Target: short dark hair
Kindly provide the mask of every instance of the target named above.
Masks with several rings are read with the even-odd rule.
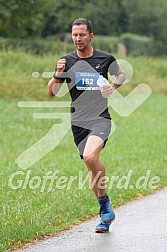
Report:
[[[87,26],[87,29],[89,33],[93,33],[93,26],[91,22],[87,19],[83,18],[79,18],[77,19],[73,22],[72,27],[75,25],[79,25],[84,24]]]

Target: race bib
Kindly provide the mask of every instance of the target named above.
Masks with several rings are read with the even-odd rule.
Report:
[[[94,72],[96,73],[82,72],[76,72],[75,75],[75,80],[76,88],[79,90],[99,90],[99,86],[97,85],[97,81],[100,75],[100,73]]]

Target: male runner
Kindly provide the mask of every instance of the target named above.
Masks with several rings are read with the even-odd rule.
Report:
[[[108,110],[107,97],[125,81],[125,74],[121,69],[112,55],[94,48],[91,43],[94,36],[92,24],[88,19],[80,18],[73,22],[72,27],[72,37],[74,44],[76,47],[76,51],[69,53],[58,60],[56,68],[53,77],[48,84],[48,92],[49,96],[55,96],[66,78],[67,85],[72,99],[71,106],[71,126],[75,142],[78,148],[80,155],[84,162],[88,170],[90,178],[90,186],[94,178],[98,178],[92,189],[98,201],[100,208],[100,215],[101,219],[95,230],[97,232],[108,232],[110,224],[111,224],[115,217],[109,198],[106,192],[104,177],[105,175],[105,165],[100,161],[99,156],[102,149],[105,145],[111,130],[111,118]],[[103,85],[103,77],[108,80],[108,71],[111,75],[115,75],[115,79],[111,84]],[[100,88],[100,84],[104,87]]]

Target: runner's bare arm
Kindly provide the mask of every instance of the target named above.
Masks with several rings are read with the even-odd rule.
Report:
[[[63,82],[62,80],[53,78],[48,82],[48,95],[52,97],[52,96],[56,96]]]
[[[115,80],[111,83],[109,84],[111,85],[105,86],[102,90],[101,88],[101,92],[104,97],[108,97],[112,94],[114,90],[121,86],[124,82],[126,78],[125,72],[119,67],[119,68],[116,74],[115,75]]]
[[[48,95],[51,96],[56,96],[61,86],[64,81],[60,79],[56,78],[52,78],[48,83]],[[64,59],[60,59],[59,61],[58,59],[56,72],[55,74],[57,77],[61,75],[65,68],[66,62],[66,60]]]
[[[120,67],[119,65],[119,68],[116,74],[115,75],[116,78],[115,79],[112,83],[111,86],[112,84],[115,89],[122,85],[126,79],[126,77],[125,73]]]

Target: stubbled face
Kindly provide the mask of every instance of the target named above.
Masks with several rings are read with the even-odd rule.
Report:
[[[94,33],[89,33],[87,29],[87,26],[84,24],[80,24],[82,25],[74,25],[72,28],[72,38],[75,45],[78,51],[84,51],[82,52],[86,51],[86,50],[90,45],[90,43],[94,35],[92,34]]]

